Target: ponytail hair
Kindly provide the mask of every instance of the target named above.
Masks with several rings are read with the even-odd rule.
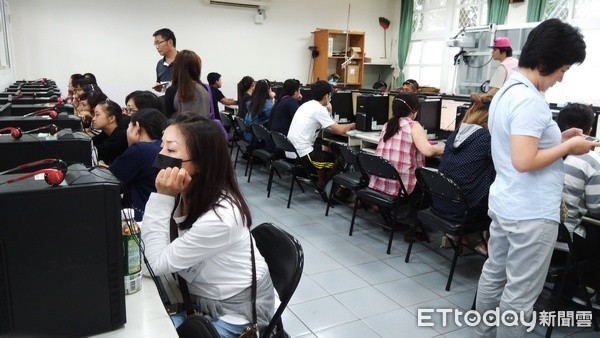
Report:
[[[405,92],[397,94],[392,102],[392,108],[393,116],[388,122],[386,127],[386,131],[384,135],[384,142],[386,142],[398,132],[400,127],[399,122],[400,118],[409,116],[412,113],[416,113],[419,108],[419,101],[418,97],[415,93]]]

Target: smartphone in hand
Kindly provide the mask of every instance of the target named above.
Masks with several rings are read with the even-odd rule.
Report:
[[[589,141],[596,142],[600,143],[600,139],[599,139],[595,137],[590,136],[586,136],[585,139]]]

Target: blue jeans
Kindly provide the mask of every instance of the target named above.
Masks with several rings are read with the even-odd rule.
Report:
[[[213,319],[212,323],[216,329],[219,334],[221,338],[236,338],[251,324],[249,323],[241,325],[234,325],[226,322],[219,319]],[[172,321],[175,328],[179,327],[186,319],[186,312],[181,312],[170,316]]]

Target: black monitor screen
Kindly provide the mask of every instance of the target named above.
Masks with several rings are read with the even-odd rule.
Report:
[[[361,112],[372,116],[377,125],[384,125],[388,120],[388,111],[389,99],[387,96],[371,95],[362,95],[357,98],[357,113]]]
[[[335,115],[339,116],[340,122],[348,121],[349,122],[354,122],[355,119],[353,111],[352,98],[352,93],[349,91],[345,92],[334,92],[331,97],[332,113]]]
[[[11,103],[5,103],[7,104],[0,105],[0,116],[9,116],[10,114]]]
[[[419,112],[417,116],[418,121],[428,133],[433,133],[439,131],[440,119],[440,99],[434,100],[420,100]]]
[[[300,94],[302,95],[302,99],[300,100],[300,104],[302,104],[313,99],[313,95],[311,89],[308,87],[301,87],[300,90]]]

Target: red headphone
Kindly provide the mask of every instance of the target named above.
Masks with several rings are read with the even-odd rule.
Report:
[[[66,163],[58,159],[45,159],[24,164],[2,172],[0,174],[1,175],[16,171],[20,171],[28,168],[44,166],[48,166],[50,168],[45,168],[13,178],[3,182],[0,182],[0,185],[7,184],[23,180],[40,174],[44,174],[44,179],[49,185],[56,186],[60,184],[64,180],[64,176],[67,170],[67,166]]]
[[[10,127],[6,127],[1,129],[0,128],[0,133],[7,131],[10,131],[10,135],[14,138],[12,139],[18,140],[22,137],[23,133],[20,128]]]
[[[54,108],[48,108],[44,109],[38,110],[28,114],[23,115],[23,118],[31,116],[39,116],[48,115],[51,119],[55,119],[58,115],[58,111]]]
[[[58,186],[64,179],[64,175],[62,171],[58,169],[54,169],[41,169],[34,172],[30,173],[14,178],[8,180],[0,183],[0,184],[6,184],[15,182],[23,180],[28,178],[33,177],[39,174],[44,174],[44,178],[46,182],[50,185],[54,186]]]
[[[49,124],[34,129],[22,132],[24,134],[28,134],[40,131],[48,130],[48,132],[50,135],[54,135],[58,132],[59,128],[54,124]]]

